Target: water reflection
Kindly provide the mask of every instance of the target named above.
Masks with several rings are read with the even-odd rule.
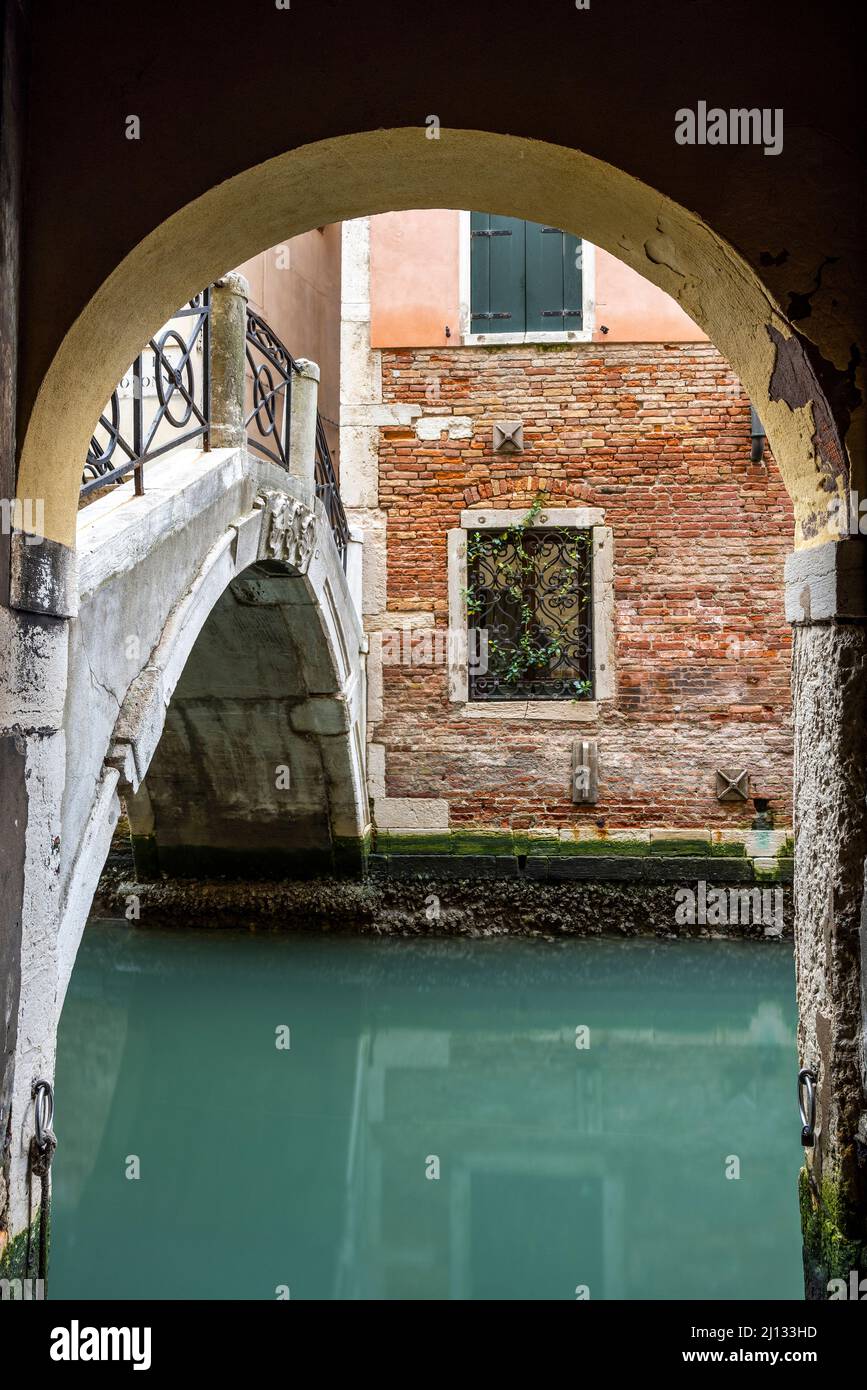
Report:
[[[795,1072],[793,967],[789,950],[777,944],[700,942],[373,941],[131,931],[126,923],[90,926],[64,1009],[59,1052],[52,1296],[274,1298],[277,1286],[289,1286],[292,1298],[571,1299],[586,1285],[592,1298],[802,1297],[795,1180],[799,1156],[792,1084]],[[127,1179],[128,1157],[139,1157],[141,1178]],[[589,1048],[576,1048],[576,1028],[589,1030]],[[280,1028],[289,1028],[289,1050],[275,1046]]]

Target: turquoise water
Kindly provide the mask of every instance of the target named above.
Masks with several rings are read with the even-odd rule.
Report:
[[[51,1297],[307,1299],[574,1299],[580,1285],[592,1299],[802,1298],[796,1183],[800,1154],[795,1096],[794,973],[790,949],[777,943],[478,940],[388,940],[132,930],[127,923],[94,923],[87,930],[63,1012],[58,1054]]]

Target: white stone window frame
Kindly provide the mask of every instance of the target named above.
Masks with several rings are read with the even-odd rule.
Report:
[[[460,346],[488,346],[542,343],[576,343],[592,341],[595,323],[595,246],[582,238],[582,329],[569,331],[530,331],[522,333],[472,333],[471,325],[471,211],[461,210],[459,226],[459,272]]]
[[[477,530],[503,530],[522,520],[527,510],[519,508],[503,509],[480,507],[461,511],[459,528],[450,529],[447,534],[449,627],[454,639],[449,644],[448,690],[450,703],[461,717],[467,716],[496,719],[567,720],[583,723],[597,720],[600,703],[615,698],[615,680],[613,531],[604,524],[604,510],[596,508],[544,508],[533,521],[533,529],[573,528],[592,531],[592,625],[594,696],[592,700],[558,700],[472,701],[469,694],[466,593],[468,586],[467,557],[467,532]]]

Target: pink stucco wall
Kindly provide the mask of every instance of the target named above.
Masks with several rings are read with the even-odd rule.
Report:
[[[427,210],[384,214],[371,218],[371,342],[373,347],[436,346],[459,342],[459,213],[451,210]]]
[[[333,224],[296,237],[249,260],[238,268],[250,283],[250,306],[263,316],[295,357],[305,357],[318,363],[320,370],[319,408],[327,429],[332,448],[336,447],[339,412],[339,363],[341,263],[341,224]]]
[[[460,346],[460,214],[450,209],[388,213],[371,218],[371,332],[373,348]],[[610,342],[706,341],[706,336],[670,297],[607,252],[596,249],[596,327],[593,339]]]
[[[706,335],[671,297],[629,267],[601,248],[596,248],[595,301],[596,305],[594,341],[623,342],[658,342],[707,341]]]

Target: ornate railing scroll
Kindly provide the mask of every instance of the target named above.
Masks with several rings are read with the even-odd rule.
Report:
[[[349,537],[349,526],[343,505],[322,419],[317,414],[316,439],[315,477],[316,492],[323,504],[341,560],[345,572]]]
[[[291,398],[293,379],[300,371],[298,364],[268,324],[255,312],[248,309],[246,356],[252,379],[252,407],[246,419],[248,447],[282,467],[290,470],[290,442]],[[315,446],[315,485],[317,495],[322,501],[345,570],[349,530],[322,420],[317,411]]]
[[[94,431],[84,465],[80,494],[82,499],[133,474],[136,494],[144,492],[144,463],[200,437],[207,449],[210,414],[210,289],[205,289],[175,314],[167,327],[149,342],[115,390]]]
[[[269,459],[283,468],[289,469],[289,443],[292,378],[300,370],[292,355],[270,327],[257,313],[247,308],[246,357],[252,379],[252,408],[245,420],[248,448]]]
[[[133,474],[136,495],[144,492],[144,463],[199,437],[209,447],[210,405],[211,288],[194,297],[144,349],[116,389],[99,420],[86,456],[80,493],[83,499]],[[293,380],[301,368],[265,319],[247,307],[245,352],[249,373],[248,391],[251,407],[244,420],[248,449],[291,472],[290,437]],[[345,570],[349,530],[321,417],[317,413],[315,443],[315,490],[323,505]]]

